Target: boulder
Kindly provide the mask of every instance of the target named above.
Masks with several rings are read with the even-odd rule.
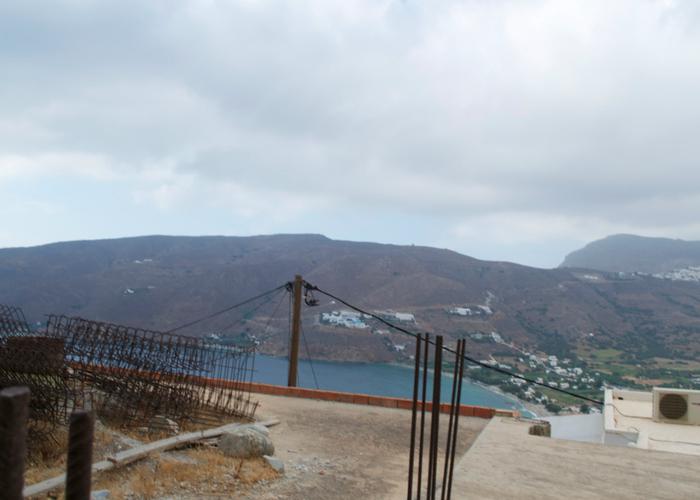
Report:
[[[270,438],[258,429],[253,426],[243,426],[234,430],[225,433],[220,437],[218,445],[223,454],[230,457],[241,458],[247,458],[260,457],[264,455],[274,455],[274,446]]]
[[[149,425],[149,429],[154,430],[163,431],[172,434],[179,434],[179,425],[174,421],[167,417],[163,415],[156,415],[150,420]]]
[[[263,425],[258,423],[253,423],[255,424],[249,424],[245,426],[253,429],[258,431],[268,437],[270,433],[268,428],[267,427]]]
[[[273,470],[280,474],[284,474],[285,468],[284,463],[279,459],[271,456],[265,455],[263,458]]]

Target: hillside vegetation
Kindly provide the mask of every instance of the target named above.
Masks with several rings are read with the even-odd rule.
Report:
[[[465,336],[470,354],[482,359],[494,358],[524,372],[539,373],[541,366],[528,366],[528,355],[554,355],[594,369],[613,381],[625,377],[627,381],[672,381],[677,374],[687,379],[700,360],[700,284],[659,279],[649,276],[565,268],[542,270],[504,262],[481,261],[445,249],[337,241],[318,235],[278,235],[249,237],[175,237],[159,236],[61,243],[37,247],[0,250],[0,302],[23,307],[31,321],[43,321],[48,313],[66,314],[160,330],[165,330],[225,307],[290,280],[297,272],[310,282],[370,310],[412,313],[416,320],[403,324],[411,329],[445,334],[449,341]],[[304,309],[305,330],[311,355],[316,358],[362,361],[407,361],[412,348],[405,336],[385,332],[379,325],[368,321],[364,328],[352,328],[321,321],[321,314],[345,309],[320,296],[320,307]],[[256,311],[250,307],[182,331],[188,334],[244,335],[262,340],[261,351],[273,354],[286,354],[288,336],[286,301],[273,307],[275,300]]]

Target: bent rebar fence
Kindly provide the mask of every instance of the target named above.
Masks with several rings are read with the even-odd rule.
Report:
[[[254,347],[227,346],[210,343],[203,339],[70,317],[51,315],[48,320],[47,337],[64,340],[66,359],[78,379],[97,392],[93,397],[93,404],[98,413],[129,426],[146,425],[155,415],[162,415],[179,422],[202,420],[213,413],[252,419],[257,404],[250,399],[251,361],[255,354]]]
[[[51,434],[57,425],[65,423],[72,411],[83,408],[91,409],[104,419],[126,427],[154,427],[167,424],[165,418],[179,423],[214,423],[224,417],[252,419],[257,407],[250,394],[255,346],[235,346],[214,344],[203,339],[57,315],[50,315],[45,332],[31,333],[21,309],[0,305],[0,389],[18,385],[27,386],[31,390],[29,435],[31,439]]]

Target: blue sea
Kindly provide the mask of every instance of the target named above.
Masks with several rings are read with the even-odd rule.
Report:
[[[310,363],[306,360],[299,360],[299,387],[317,388],[311,368],[312,364],[320,389],[393,397],[412,398],[413,384],[413,371],[411,367],[389,364],[316,361]],[[466,378],[463,383],[461,400],[463,404],[491,407],[502,409],[513,409],[521,411],[524,415],[533,416],[531,412],[524,409],[519,401],[491,390]],[[263,383],[282,385],[287,384],[288,363],[287,359],[258,354],[255,358],[253,381]],[[451,400],[452,374],[443,374],[441,396],[443,403]],[[432,399],[432,373],[428,374],[428,400]]]

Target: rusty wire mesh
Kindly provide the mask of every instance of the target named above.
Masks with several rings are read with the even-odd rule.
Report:
[[[0,338],[4,338],[18,336],[25,336],[30,334],[30,329],[29,327],[22,309],[16,307],[0,304]]]
[[[52,339],[32,334],[21,309],[15,307],[0,305],[0,388],[16,386],[27,386],[31,393],[29,412],[29,436],[33,439],[43,439],[51,436],[56,426],[65,421],[74,403],[78,400],[75,382],[65,360],[63,342],[59,339]]]
[[[51,434],[56,426],[65,422],[71,411],[78,408],[94,409],[102,418],[124,426],[152,427],[163,425],[164,417],[180,423],[212,423],[224,417],[252,418],[258,404],[249,397],[255,346],[242,347],[213,344],[202,339],[62,316],[50,316],[45,332],[32,333],[20,309],[0,304],[0,388],[21,385],[30,387],[30,435],[36,438]]]
[[[250,399],[251,364],[255,348],[214,345],[201,339],[63,316],[50,316],[47,327],[47,336],[64,341],[67,360],[79,380],[96,391],[93,400],[96,410],[107,418],[128,426],[149,425],[155,415],[162,415],[179,422],[198,421],[214,414],[220,414],[251,419],[258,404]]]

